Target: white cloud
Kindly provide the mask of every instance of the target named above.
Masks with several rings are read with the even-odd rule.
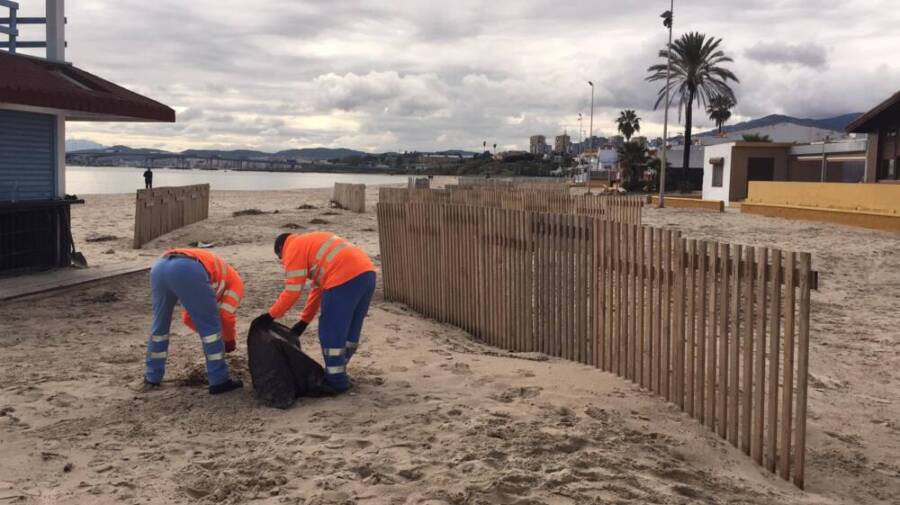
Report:
[[[246,2],[235,0],[114,0],[68,2],[68,58],[79,66],[170,105],[180,112],[178,124],[72,124],[71,135],[98,141],[177,148],[223,146],[279,149],[323,145],[385,150],[478,149],[482,142],[524,148],[531,133],[553,136],[566,130],[577,136],[579,111],[589,118],[590,89],[586,80],[595,81],[594,133],[612,134],[618,110],[633,107],[644,120],[644,135],[659,135],[663,112],[653,110],[657,85],[644,82],[647,66],[657,62],[666,34],[657,15],[666,7],[650,8],[646,3],[605,0],[575,0],[562,4],[555,0],[456,0],[452,5],[434,0],[331,0],[327,1],[259,0],[248,10]],[[677,8],[676,34],[697,30],[723,39],[723,49],[736,60],[732,67],[741,79],[735,117],[754,117],[775,112],[804,116],[825,116],[863,110],[895,91],[900,78],[900,66],[885,48],[897,47],[895,29],[900,17],[891,0],[844,1],[822,0],[813,10],[807,0],[745,0],[738,10],[733,2],[698,0]],[[41,15],[40,8],[23,3],[22,15]],[[700,110],[694,112],[697,125],[708,123]]]
[[[794,44],[779,42],[760,42],[745,51],[746,57],[761,63],[779,64],[789,66],[795,65],[809,67],[815,69],[824,69],[827,65],[827,48],[814,43],[800,44]]]

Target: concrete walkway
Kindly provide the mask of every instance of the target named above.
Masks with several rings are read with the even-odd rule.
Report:
[[[5,278],[0,278],[0,302],[42,293],[53,292],[59,290],[149,270],[149,266],[145,263],[138,263],[128,262],[92,267],[84,269],[69,268],[37,273],[28,273],[13,277]]]

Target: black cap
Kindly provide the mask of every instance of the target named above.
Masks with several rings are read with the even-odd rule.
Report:
[[[286,240],[291,234],[287,233],[283,233],[278,236],[275,241],[274,246],[274,250],[276,255],[281,258],[283,248]]]

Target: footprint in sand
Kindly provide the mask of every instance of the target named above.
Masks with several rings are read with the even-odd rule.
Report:
[[[60,392],[47,397],[46,400],[48,403],[55,407],[62,408],[69,408],[78,403],[79,403],[79,399],[72,395],[64,392]]]
[[[510,403],[516,400],[518,400],[534,398],[540,395],[542,388],[535,386],[530,386],[526,387],[517,387],[508,389],[498,394],[490,396],[492,398],[503,403]]]
[[[455,363],[453,364],[442,364],[441,368],[445,369],[449,369],[450,372],[455,375],[471,375],[472,372],[468,364],[462,363]]]

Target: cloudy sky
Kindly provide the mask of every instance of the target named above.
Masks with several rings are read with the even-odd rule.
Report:
[[[72,124],[69,136],[103,143],[172,149],[206,147],[274,150],[315,146],[346,147],[372,151],[456,148],[474,150],[485,140],[502,148],[524,148],[531,134],[555,135],[567,129],[577,140],[579,112],[590,115],[590,79],[596,83],[595,134],[614,134],[614,118],[621,108],[635,108],[644,120],[642,134],[661,135],[662,112],[653,110],[655,86],[644,82],[647,67],[655,62],[667,35],[658,17],[668,6],[668,0],[499,0],[489,1],[381,0],[189,0],[71,0],[67,3],[69,60],[79,66],[167,104],[178,111],[177,124]],[[815,118],[866,110],[900,88],[899,32],[900,14],[895,0],[676,0],[676,34],[698,31],[721,38],[738,76],[736,121],[776,113]],[[703,129],[712,123],[701,114],[695,123]],[[39,15],[25,5],[21,15]]]

